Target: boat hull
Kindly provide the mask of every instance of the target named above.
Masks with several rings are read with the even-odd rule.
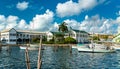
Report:
[[[77,47],[79,48],[77,48],[79,52],[83,52],[96,53],[110,53],[115,52],[115,50],[111,50],[101,49],[95,49],[83,48]]]
[[[28,47],[28,51],[29,50],[38,50],[38,48],[34,47]],[[25,50],[27,47],[23,46],[20,46],[20,49]]]
[[[101,45],[96,46],[94,49],[89,47],[90,46],[86,46],[84,45],[82,46],[72,46],[72,48],[76,48],[79,52],[83,52],[94,53],[110,53],[115,52],[115,49],[106,49],[102,47],[99,46]]]

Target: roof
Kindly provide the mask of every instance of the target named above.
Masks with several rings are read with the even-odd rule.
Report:
[[[28,30],[16,30],[13,28],[8,28],[10,29],[6,29],[0,32],[4,33],[2,32],[8,32],[12,29],[13,29],[18,33],[26,33],[39,34],[45,34],[45,32],[32,31]]]
[[[28,30],[17,30],[18,33],[31,33],[40,34],[45,32],[32,31]]]
[[[12,29],[14,29],[16,31],[14,28],[11,28],[7,29],[0,31],[3,33],[4,32],[8,32]]]
[[[82,30],[78,30],[72,29],[73,31],[78,32],[90,34],[87,32]]]
[[[65,34],[62,32],[50,32],[53,34]]]

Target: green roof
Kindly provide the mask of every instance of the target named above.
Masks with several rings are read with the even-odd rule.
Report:
[[[79,30],[72,29],[73,31],[78,32],[85,33],[89,34],[89,33],[85,31]]]
[[[53,34],[65,34],[62,32],[50,32]]]

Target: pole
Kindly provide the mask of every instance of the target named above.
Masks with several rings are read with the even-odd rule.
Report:
[[[27,46],[25,53],[26,63],[27,69],[30,69],[30,61],[28,53],[28,48]]]
[[[41,35],[39,47],[38,57],[37,68],[38,69],[42,68],[41,67],[41,52],[42,40],[42,35]]]

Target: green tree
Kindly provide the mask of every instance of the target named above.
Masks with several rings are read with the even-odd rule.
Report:
[[[32,43],[39,43],[40,39],[41,38],[33,38],[32,41]]]
[[[66,25],[68,24],[64,22],[60,24],[59,27],[58,31],[61,32],[68,32],[68,27]]]
[[[64,33],[60,32],[56,32],[55,34],[54,32],[54,39],[53,39],[55,43],[64,43]]]
[[[65,43],[74,43],[72,44],[76,43],[76,40],[75,39],[71,37],[67,37],[66,39],[65,37]]]
[[[95,40],[99,41],[100,40],[98,36],[93,36],[93,40]]]

